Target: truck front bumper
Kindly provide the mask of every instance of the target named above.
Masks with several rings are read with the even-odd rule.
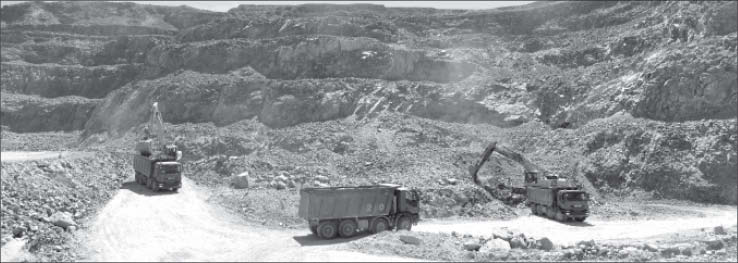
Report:
[[[589,215],[589,211],[588,210],[585,210],[581,211],[561,211],[565,214],[564,215],[571,217],[576,217],[587,216]]]
[[[181,182],[156,182],[156,185],[161,189],[178,189],[182,187],[182,186]]]

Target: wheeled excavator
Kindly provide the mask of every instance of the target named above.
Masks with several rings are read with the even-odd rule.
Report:
[[[136,182],[154,191],[165,189],[172,191],[177,191],[182,185],[182,166],[179,161],[182,155],[165,131],[161,114],[158,107],[158,102],[153,102],[150,119],[144,130],[144,136],[136,145],[136,152],[133,159],[134,163],[135,177]]]
[[[533,214],[549,217],[561,221],[572,219],[580,222],[585,220],[589,213],[588,208],[589,195],[579,186],[567,178],[562,178],[555,174],[545,172],[543,169],[527,160],[523,155],[501,145],[496,142],[491,142],[484,151],[481,159],[470,168],[470,173],[474,183],[495,197],[511,204],[515,204],[525,200],[526,205],[530,207]],[[520,164],[524,170],[524,187],[505,186],[504,184],[498,184],[496,189],[481,182],[478,177],[478,173],[481,167],[486,163],[494,151]],[[501,195],[502,190],[510,190],[511,195]]]

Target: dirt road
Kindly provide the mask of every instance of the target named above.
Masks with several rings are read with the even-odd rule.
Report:
[[[532,215],[505,221],[480,221],[468,222],[433,220],[424,222],[413,229],[415,231],[450,233],[454,231],[461,234],[484,235],[491,235],[494,230],[504,228],[538,237],[547,237],[557,244],[572,244],[581,240],[607,240],[630,239],[641,239],[658,235],[679,232],[685,230],[712,227],[720,225],[727,226],[735,225],[738,218],[738,209],[734,206],[712,206],[708,207],[680,207],[680,209],[693,209],[705,213],[705,217],[670,218],[659,220],[607,220],[587,219],[584,223],[573,222],[563,223]]]
[[[185,179],[179,193],[154,193],[132,182],[125,185],[97,216],[92,225],[82,236],[83,243],[88,246],[81,261],[416,261],[412,259],[387,256],[376,256],[341,250],[347,240],[338,239],[329,241],[320,240],[311,235],[309,230],[278,230],[249,225],[224,211],[208,204],[206,192],[199,189],[192,181]]]
[[[82,152],[17,152],[9,151],[0,153],[0,162],[12,162],[23,161],[38,160],[54,158],[64,158],[66,159],[71,158],[88,157],[94,153]]]

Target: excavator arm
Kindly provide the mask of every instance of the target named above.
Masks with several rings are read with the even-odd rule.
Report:
[[[152,106],[152,110],[148,125],[148,129],[151,129],[151,134],[146,134],[151,136],[155,145],[161,153],[169,157],[164,158],[172,158],[178,161],[181,157],[181,152],[176,150],[178,149],[175,144],[171,142],[170,138],[168,138],[164,127],[162,115],[158,107],[158,102],[154,102]]]
[[[475,184],[479,185],[483,184],[478,180],[478,173],[481,168],[488,160],[491,154],[495,152],[520,164],[524,170],[525,180],[526,184],[532,183],[537,181],[537,175],[541,173],[542,169],[529,161],[520,154],[503,146],[497,144],[497,142],[493,142],[488,145],[483,153],[482,158],[470,168],[470,173]]]

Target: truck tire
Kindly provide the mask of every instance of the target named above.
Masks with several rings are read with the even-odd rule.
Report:
[[[410,216],[401,216],[397,223],[397,230],[406,230],[410,231],[412,227],[412,220]]]
[[[353,220],[347,219],[341,221],[338,228],[339,234],[341,237],[345,237],[346,238],[351,237],[355,234],[358,227],[357,223]]]
[[[332,239],[336,237],[337,233],[337,227],[338,229],[336,222],[332,221],[325,221],[321,223],[320,223],[317,230],[318,230],[319,236],[324,239]]]
[[[587,218],[585,217],[578,217],[573,219],[577,222],[582,222]]]
[[[560,211],[557,211],[555,215],[555,219],[558,221],[562,222],[566,222],[567,220],[566,221],[567,217]]]
[[[375,218],[372,224],[371,229],[372,233],[376,233],[374,234],[390,229],[388,221],[384,218],[380,217],[376,218]]]

